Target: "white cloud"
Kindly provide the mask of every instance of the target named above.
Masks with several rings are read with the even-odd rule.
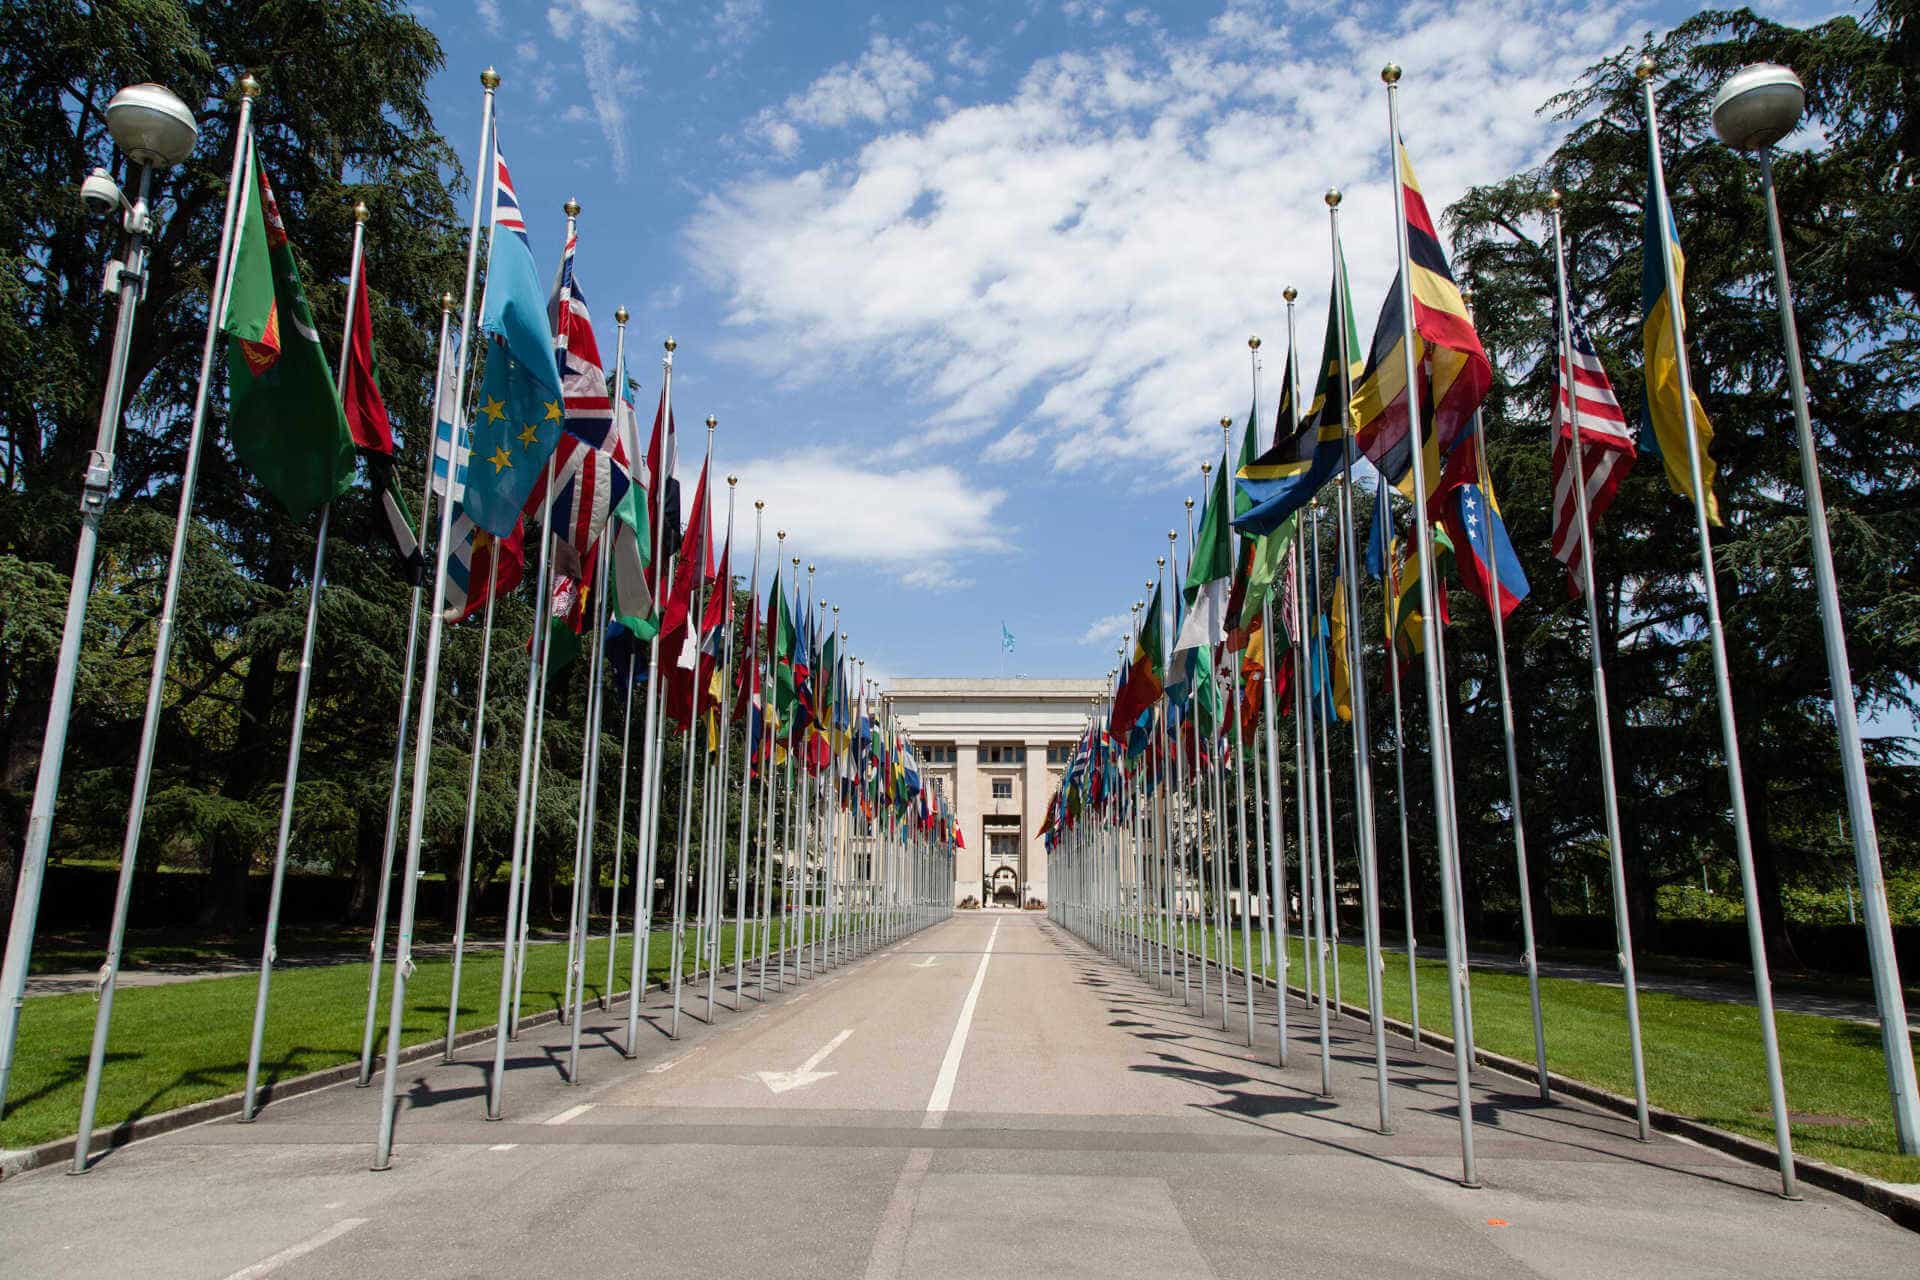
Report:
[[[1114,647],[1131,634],[1132,618],[1130,612],[1116,612],[1094,620],[1080,636],[1078,643],[1084,646],[1107,648]]]
[[[778,107],[763,110],[750,128],[781,156],[790,156],[798,149],[800,127],[839,128],[854,124],[883,124],[899,119],[933,77],[932,69],[903,46],[884,35],[874,35],[858,61],[837,65]]]
[[[764,0],[723,0],[714,11],[715,36],[722,45],[735,46],[749,42],[757,32],[764,17]]]
[[[807,560],[869,566],[896,575],[904,586],[946,590],[968,584],[953,566],[958,558],[1000,550],[1006,545],[996,513],[1004,500],[1003,492],[982,488],[948,466],[915,466],[894,470],[850,463],[827,451],[805,451],[748,461],[738,468],[740,501],[747,512],[756,498],[766,501],[767,547],[773,547],[775,530],[787,531],[787,552]]]
[[[639,67],[622,59],[620,44],[636,34],[643,12],[637,0],[559,0],[546,9],[547,24],[555,37],[578,44],[593,115],[607,144],[608,156],[616,177],[624,178],[628,171],[626,98],[639,90],[643,80]]]
[[[503,27],[503,18],[498,0],[475,0],[475,12],[488,35],[497,36],[501,34]]]
[[[916,397],[931,417],[921,441],[989,436],[981,452],[996,463],[1034,454],[1059,466],[1165,472],[1217,448],[1216,419],[1246,412],[1249,332],[1264,334],[1269,397],[1284,350],[1284,286],[1301,289],[1300,345],[1318,347],[1330,272],[1325,188],[1337,183],[1356,314],[1365,335],[1394,268],[1382,61],[1396,49],[1407,62],[1402,126],[1431,207],[1438,211],[1471,184],[1497,180],[1540,158],[1561,130],[1537,108],[1646,19],[1628,0],[1590,0],[1572,12],[1531,0],[1460,0],[1403,8],[1377,3],[1339,18],[1314,40],[1289,39],[1261,10],[1235,1],[1201,35],[1129,34],[1036,62],[1006,98],[960,107],[865,143],[856,153],[791,174],[751,176],[713,194],[687,226],[692,260],[728,298],[729,318],[767,374],[802,383],[840,373],[855,359]],[[856,67],[840,67],[755,124],[771,147],[793,155],[806,125],[894,121],[920,85],[917,59],[879,36]],[[898,63],[894,97],[867,83],[859,69],[874,59]]]

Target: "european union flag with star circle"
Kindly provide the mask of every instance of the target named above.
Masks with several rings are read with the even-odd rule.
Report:
[[[472,446],[463,506],[478,525],[498,537],[509,537],[534,486],[561,436],[564,421],[563,398],[554,357],[554,340],[529,241],[505,165],[496,148],[496,177],[493,224],[482,325],[487,344],[483,378],[471,428]]]

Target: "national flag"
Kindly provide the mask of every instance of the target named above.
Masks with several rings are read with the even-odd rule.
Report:
[[[1334,282],[1343,305],[1330,307],[1314,399],[1296,428],[1292,421],[1294,400],[1293,359],[1289,356],[1276,423],[1276,444],[1237,471],[1235,529],[1244,535],[1273,532],[1287,516],[1307,505],[1323,485],[1340,470],[1344,459],[1343,432],[1346,428],[1341,361],[1344,353],[1349,378],[1360,371],[1359,350],[1343,261]],[[1348,318],[1343,335],[1339,318],[1344,314]]]
[[[616,445],[608,440],[614,420],[613,400],[592,325],[586,299],[574,274],[577,234],[569,234],[547,310],[555,339],[554,354],[564,401],[564,430],[597,449],[613,450]],[[625,462],[624,448],[619,453]]]
[[[1284,556],[1293,533],[1293,516],[1265,535],[1243,535],[1229,597],[1227,621],[1229,651],[1239,652],[1244,649],[1252,630],[1257,623],[1280,559]],[[1257,405],[1251,408],[1244,428],[1237,474],[1244,473],[1258,456]],[[1233,494],[1233,508],[1236,519],[1251,507],[1251,501],[1236,482]]]
[[[1226,612],[1233,568],[1228,502],[1227,456],[1223,453],[1219,467],[1215,471],[1182,592],[1190,608],[1175,645],[1175,654],[1203,646],[1216,646],[1224,642],[1226,631]]]
[[[1384,475],[1376,471],[1377,480],[1365,559],[1365,569],[1370,579],[1379,580],[1385,576],[1392,520],[1390,491]]]
[[[681,534],[680,511],[680,486],[676,475],[677,449],[675,426],[667,388],[663,384],[646,455],[646,474],[648,478],[648,530],[659,529],[662,545],[651,548],[649,582],[654,600],[662,599],[665,568],[678,552]]]
[[[1670,208],[1662,208],[1651,167],[1659,162],[1658,139],[1650,133],[1649,172],[1645,203],[1642,278],[1643,342],[1646,394],[1645,416],[1652,429],[1648,436],[1664,465],[1670,485],[1680,496],[1692,498],[1694,490],[1688,458],[1689,443],[1685,419],[1687,403],[1681,394],[1680,368],[1686,321],[1683,301],[1685,261]],[[1721,524],[1714,487],[1716,467],[1709,450],[1714,432],[1696,393],[1691,399],[1694,432],[1698,445],[1698,467],[1705,490],[1705,507],[1710,523]],[[1666,250],[1671,257],[1673,279],[1668,281],[1662,249],[1663,233]]]
[[[1158,701],[1164,691],[1165,673],[1161,619],[1162,607],[1161,587],[1156,585],[1147,613],[1136,637],[1132,656],[1127,668],[1125,678],[1114,699],[1110,721],[1113,733],[1126,733],[1144,711]]]
[[[554,359],[554,340],[527,237],[506,165],[496,145],[493,223],[482,329],[488,340],[478,408],[472,422],[472,458],[466,484],[465,505],[480,526],[500,536],[510,533],[564,431],[563,396]]]
[[[496,596],[512,591],[520,584],[524,569],[524,525],[517,524],[509,538],[498,539],[478,527],[464,510],[456,507],[452,523],[447,569],[447,591],[442,613],[448,623],[456,624],[470,617],[484,607],[488,598],[490,580]],[[497,579],[490,578],[496,560],[499,566]]]
[[[1332,693],[1335,710],[1341,720],[1352,721],[1350,646],[1347,624],[1346,583],[1344,575],[1335,573],[1328,618],[1328,634],[1331,650]]]
[[[436,422],[433,464],[433,492],[444,500],[448,499],[448,473],[453,472],[452,501],[463,500],[468,473],[472,443],[472,427],[464,418],[457,433],[459,441],[455,443],[456,429],[446,416]]]
[[[350,306],[350,333],[342,394],[343,408],[352,440],[367,461],[369,479],[379,498],[384,525],[407,582],[418,586],[423,579],[425,564],[414,519],[399,486],[393,459],[394,444],[391,424],[379,385],[379,371],[372,335],[372,322],[364,255],[361,272],[355,281]]]
[[[1499,605],[1503,619],[1530,593],[1530,587],[1494,502],[1490,501],[1483,485],[1477,479],[1460,487],[1449,494],[1444,516],[1462,585],[1493,608],[1495,569],[1498,577]]]
[[[1395,539],[1393,558],[1392,591],[1389,627],[1397,661],[1397,673],[1403,676],[1412,658],[1424,653],[1424,638],[1419,561],[1414,552],[1414,541]],[[1450,621],[1444,578],[1436,573],[1434,583],[1441,626]],[[1442,525],[1431,529],[1434,557],[1452,552],[1452,545]]]
[[[235,246],[222,329],[235,340],[228,346],[229,430],[237,458],[291,515],[302,516],[332,501],[347,490],[355,474],[354,443],[273,192],[256,154],[244,171]]]
[[[1491,385],[1491,368],[1452,274],[1402,142],[1395,146],[1406,211],[1416,368],[1422,381],[1419,392],[1429,509],[1442,486],[1442,464],[1467,428]],[[1410,500],[1414,499],[1405,356],[1406,327],[1401,309],[1401,281],[1397,273],[1383,305],[1364,371],[1354,387],[1351,404],[1357,442],[1368,457]]]
[[[1010,653],[1015,650],[1015,639],[1003,620],[1001,627],[1001,643],[1003,652]]]
[[[1635,439],[1590,337],[1576,316],[1566,318],[1572,353],[1560,351],[1551,469],[1553,488],[1551,553],[1566,566],[1569,595],[1579,596],[1582,549],[1588,538],[1582,538],[1578,526],[1578,507],[1570,465],[1576,416],[1590,524],[1600,520],[1613,501],[1620,483],[1630,471],[1637,457]]]

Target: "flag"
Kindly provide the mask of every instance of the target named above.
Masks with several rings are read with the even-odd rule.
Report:
[[[1160,699],[1164,689],[1165,673],[1161,620],[1162,606],[1161,588],[1156,586],[1144,620],[1135,639],[1134,650],[1123,682],[1114,699],[1110,721],[1112,732],[1126,733],[1147,709]]]
[[[1392,560],[1393,565],[1391,607],[1389,613],[1389,630],[1397,660],[1397,673],[1403,676],[1414,656],[1424,653],[1424,634],[1421,608],[1420,569],[1413,539],[1403,542],[1396,538]],[[1435,575],[1435,589],[1441,626],[1450,621],[1443,577]],[[1431,528],[1435,560],[1444,552],[1451,553],[1452,546],[1442,525]]]
[[[414,519],[399,486],[393,460],[394,443],[391,425],[379,386],[379,370],[372,337],[372,322],[364,256],[350,303],[350,335],[343,381],[342,402],[351,438],[367,461],[369,479],[379,498],[385,529],[399,559],[403,576],[410,584],[419,585],[424,577],[424,560]]]
[[[1015,648],[1015,638],[1008,629],[1003,620],[1002,625],[1001,643],[1003,652],[1012,653]]]
[[[645,460],[648,489],[647,519],[649,530],[660,529],[662,545],[650,549],[649,578],[653,599],[658,600],[663,596],[663,576],[667,564],[678,552],[681,534],[679,482],[675,474],[677,463],[676,433],[667,387],[663,384]]]
[[[478,525],[501,537],[510,533],[561,436],[564,422],[563,396],[554,359],[554,340],[525,229],[505,163],[496,145],[493,221],[482,328],[488,342],[478,407],[472,422],[472,458],[466,481],[465,504]]]
[[[1224,642],[1226,631],[1226,611],[1233,567],[1228,510],[1227,458],[1223,451],[1205,507],[1183,591],[1190,608],[1173,649],[1176,653],[1203,646],[1216,646]]]
[[[332,501],[350,486],[355,472],[354,442],[304,290],[277,202],[256,155],[245,171],[239,202],[240,214],[222,329],[234,339],[228,348],[229,429],[237,458],[290,514],[300,517]]]
[[[554,356],[563,395],[564,430],[596,449],[618,450],[624,462],[625,452],[617,439],[609,441],[614,419],[613,401],[584,295],[574,274],[577,235],[570,233],[564,247],[561,263],[548,305],[548,314],[555,340]]]
[[[1442,488],[1442,462],[1471,423],[1491,384],[1491,368],[1448,265],[1403,144],[1395,143],[1406,214],[1416,367],[1423,385],[1419,389],[1429,506]],[[1412,500],[1412,464],[1404,354],[1407,328],[1401,308],[1400,279],[1397,273],[1381,310],[1365,369],[1354,387],[1351,404],[1357,444],[1390,481]]]
[[[1360,370],[1359,351],[1343,262],[1332,286],[1340,290],[1341,306],[1331,306],[1314,399],[1296,428],[1293,423],[1293,359],[1289,356],[1276,423],[1276,443],[1263,454],[1240,467],[1236,475],[1237,496],[1247,505],[1236,504],[1235,529],[1244,535],[1270,533],[1290,514],[1305,506],[1343,464],[1345,420],[1341,362],[1344,349],[1348,377]],[[1340,316],[1347,316],[1346,333],[1341,333]]]
[[[1645,417],[1652,429],[1647,435],[1665,467],[1670,486],[1681,496],[1692,498],[1693,488],[1680,379],[1681,343],[1685,331],[1684,292],[1685,262],[1670,209],[1662,208],[1651,167],[1659,163],[1658,140],[1650,131],[1650,165],[1645,208],[1642,277],[1643,341],[1646,393]],[[1700,475],[1706,489],[1704,506],[1711,524],[1721,524],[1714,487],[1716,468],[1709,449],[1714,432],[1696,393],[1690,400]],[[1668,281],[1662,249],[1664,229],[1664,243],[1672,261],[1672,280]]]
[[[1346,583],[1344,576],[1336,572],[1330,603],[1328,622],[1328,634],[1331,650],[1332,697],[1335,710],[1342,721],[1352,720],[1350,649],[1347,626]]]
[[[1553,510],[1552,554],[1566,566],[1569,595],[1579,596],[1583,539],[1577,530],[1578,508],[1570,465],[1573,446],[1574,414],[1578,415],[1582,472],[1585,478],[1589,521],[1597,522],[1611,505],[1620,483],[1630,471],[1637,456],[1636,442],[1588,333],[1576,316],[1567,316],[1572,351],[1560,351],[1552,456]]]
[[[1377,481],[1365,559],[1365,569],[1370,579],[1379,580],[1385,576],[1389,543],[1391,536],[1391,501],[1389,488],[1384,475],[1376,471]]]
[[[503,595],[519,586],[524,570],[524,525],[517,524],[509,538],[498,539],[478,527],[464,510],[456,507],[452,524],[447,569],[447,591],[442,613],[448,623],[457,625],[484,607],[488,598],[490,577],[495,561],[499,564],[498,577],[491,582],[495,595]]]
[[[1500,612],[1503,619],[1530,593],[1530,587],[1494,502],[1490,501],[1483,485],[1477,479],[1451,492],[1443,514],[1462,585],[1493,608],[1494,571],[1497,567]]]
[[[472,424],[463,421],[457,433],[459,442],[455,442],[456,431],[451,421],[443,417],[436,424],[433,464],[434,477],[432,484],[433,492],[443,499],[448,499],[448,473],[452,471],[453,481],[451,500],[456,501],[463,499],[468,473],[472,443]]]

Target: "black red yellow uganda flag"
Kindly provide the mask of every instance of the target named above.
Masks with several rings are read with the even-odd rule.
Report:
[[[1425,470],[1430,498],[1440,479],[1440,464],[1468,429],[1491,384],[1491,368],[1451,272],[1403,144],[1395,147],[1406,208],[1409,276],[1422,423],[1428,438]],[[1397,274],[1382,308],[1364,371],[1353,391],[1351,406],[1359,448],[1411,500],[1411,454],[1404,349],[1407,328],[1400,304],[1400,280]]]

